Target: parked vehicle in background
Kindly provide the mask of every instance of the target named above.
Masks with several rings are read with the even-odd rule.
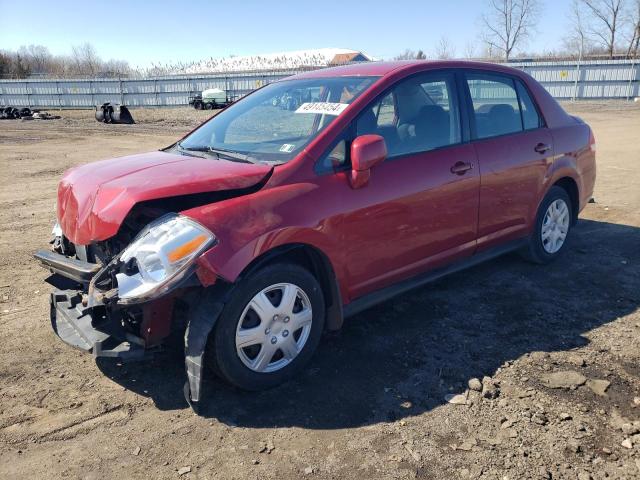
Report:
[[[249,390],[272,387],[291,377],[310,360],[324,330],[340,329],[344,318],[416,286],[517,248],[533,261],[543,265],[560,256],[579,214],[593,194],[595,178],[595,139],[588,125],[567,113],[533,78],[521,71],[491,64],[451,61],[428,62],[414,61],[359,64],[309,72],[265,86],[234,104],[173,145],[161,151],[98,162],[68,170],[59,184],[53,251],[40,251],[35,255],[49,270],[75,283],[52,294],[52,324],[64,341],[99,356],[139,356],[156,347],[179,325],[178,312],[186,312],[185,356],[187,397],[195,406],[201,397],[202,365],[209,364],[226,381]],[[281,107],[281,98],[314,99],[297,104],[295,109]]]
[[[235,97],[231,96],[223,90],[216,88],[202,90],[202,93],[189,97],[189,104],[194,106],[195,109],[199,110],[206,109],[206,110],[223,108],[229,105],[235,101]]]

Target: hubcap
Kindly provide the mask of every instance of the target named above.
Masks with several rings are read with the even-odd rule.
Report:
[[[267,287],[255,295],[245,308],[238,322],[235,341],[237,354],[244,365],[255,372],[268,373],[276,371],[288,365],[302,350],[308,339],[312,323],[312,310],[308,295],[299,287],[289,283],[282,283]]]
[[[545,214],[542,225],[541,234],[542,245],[545,251],[550,254],[558,252],[564,243],[566,239],[569,227],[570,218],[569,209],[565,201],[561,199],[557,199],[550,204]]]

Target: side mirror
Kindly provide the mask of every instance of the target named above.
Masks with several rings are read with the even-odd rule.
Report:
[[[351,159],[352,169],[350,179],[351,188],[360,188],[368,184],[370,176],[370,169],[382,162],[387,156],[387,150],[384,138],[379,135],[369,134],[357,137],[351,144]]]

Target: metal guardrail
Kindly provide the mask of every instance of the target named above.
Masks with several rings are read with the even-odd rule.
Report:
[[[303,71],[308,71],[308,68],[283,69],[268,71],[227,73],[222,74],[180,75],[141,79],[46,79],[0,80],[0,106],[21,106],[49,108],[90,108],[106,102],[117,103],[135,107],[186,106],[191,95],[209,88],[221,88],[231,95],[240,97],[266,84]],[[512,67],[522,69],[538,80],[557,99],[631,99],[640,96],[640,62],[636,60],[578,61],[508,63]]]

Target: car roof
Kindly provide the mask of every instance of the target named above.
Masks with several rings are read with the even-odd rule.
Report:
[[[403,60],[401,61],[384,61],[364,62],[341,66],[318,69],[302,73],[288,78],[319,78],[349,76],[385,76],[391,73],[406,70],[415,71],[445,68],[465,68],[487,70],[506,73],[520,72],[519,70],[502,65],[492,63],[484,62],[461,60]]]

